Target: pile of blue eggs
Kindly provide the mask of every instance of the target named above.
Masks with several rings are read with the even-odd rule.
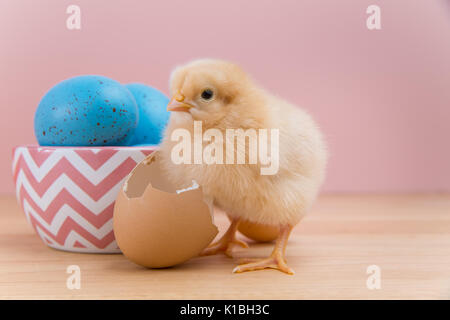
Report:
[[[170,114],[166,109],[169,99],[162,93],[156,89],[143,84],[135,83],[124,85],[107,77],[92,75],[85,75],[72,78],[62,81],[50,89],[41,100],[36,111],[34,121],[35,135],[40,145],[45,146],[122,146],[145,145],[156,145],[161,142],[162,136]]]

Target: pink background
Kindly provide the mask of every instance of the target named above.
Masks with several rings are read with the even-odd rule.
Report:
[[[51,86],[68,77],[84,74],[101,74],[125,83],[137,81],[152,85],[167,93],[169,73],[175,65],[200,57],[219,57],[238,62],[265,87],[310,111],[321,125],[329,143],[331,153],[328,178],[325,187],[327,192],[383,192],[450,191],[450,3],[444,0],[360,0],[346,1],[324,0],[192,1],[70,0],[0,0],[0,127],[2,154],[0,161],[0,193],[13,192],[11,169],[11,150],[14,145],[34,143],[33,114],[41,97]],[[71,4],[80,5],[82,15],[82,28],[79,32],[66,29],[66,7]],[[366,9],[371,3],[381,6],[382,31],[369,31],[366,27]]]

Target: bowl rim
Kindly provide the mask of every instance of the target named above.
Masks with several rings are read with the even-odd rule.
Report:
[[[54,150],[64,150],[68,149],[73,150],[127,150],[133,151],[146,150],[155,150],[159,148],[159,145],[134,146],[44,146],[32,144],[28,144],[26,145],[17,145],[13,147],[13,151],[20,148],[25,148],[29,150],[36,150],[36,149],[53,151]]]

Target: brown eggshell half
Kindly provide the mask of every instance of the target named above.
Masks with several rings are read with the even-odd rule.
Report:
[[[160,159],[157,150],[145,160],[137,165],[129,175],[119,193],[115,204],[113,221],[115,237],[119,247],[127,258],[139,265],[151,268],[161,268],[173,266],[182,263],[199,254],[214,239],[218,232],[217,227],[213,224],[212,211],[212,206],[205,201],[200,187],[177,194],[177,190],[184,189],[190,186],[173,186],[164,176],[159,164]]]
[[[279,228],[274,226],[255,223],[247,221],[240,221],[238,227],[238,231],[247,237],[253,240],[260,242],[269,242],[274,240],[278,237],[279,233]]]

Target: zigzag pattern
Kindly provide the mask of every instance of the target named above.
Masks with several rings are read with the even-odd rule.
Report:
[[[114,203],[120,188],[130,171],[156,148],[150,147],[145,148],[115,147],[96,148],[44,147],[32,147],[19,147],[15,149],[13,159],[13,175],[16,187],[16,194],[28,220],[42,240],[49,246],[57,249],[80,252],[98,252],[107,253],[120,252],[114,238],[112,222]]]

